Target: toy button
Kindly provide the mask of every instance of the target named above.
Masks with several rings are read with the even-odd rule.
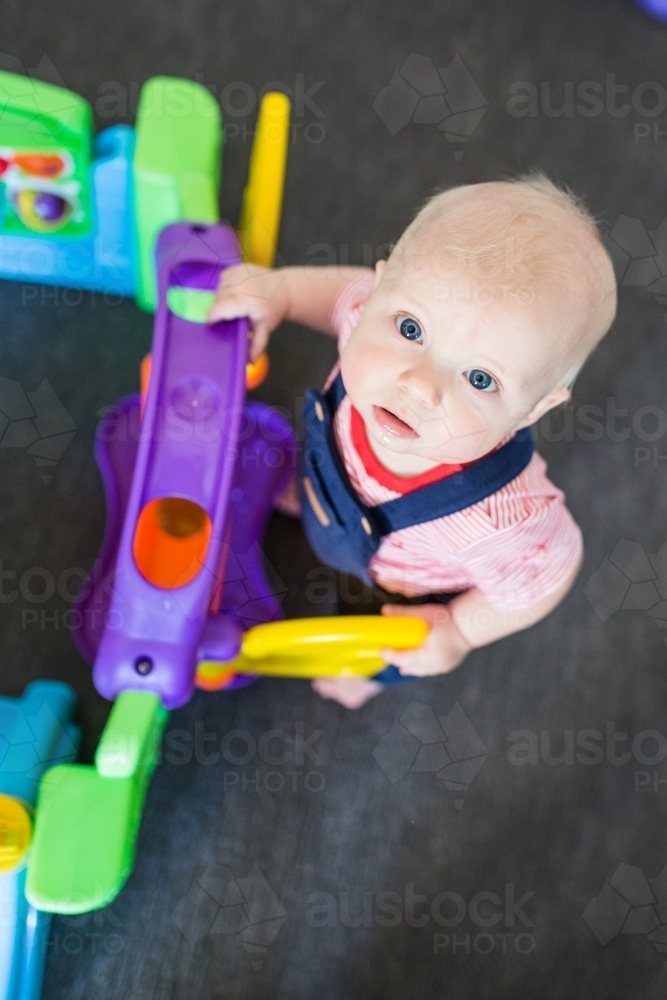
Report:
[[[316,400],[314,406],[315,412],[320,422],[324,422],[324,415],[322,406],[319,400]]]
[[[19,799],[0,793],[0,873],[5,873],[19,865],[27,851],[32,837],[32,819],[27,807]]]
[[[372,529],[369,521],[366,516],[362,516],[361,520],[361,524],[363,528],[367,535],[372,535]]]

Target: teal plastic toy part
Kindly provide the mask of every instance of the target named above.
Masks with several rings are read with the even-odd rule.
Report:
[[[5,1000],[39,1000],[48,943],[50,914],[39,912],[29,905],[25,896],[26,872],[24,850],[28,850],[32,819],[32,807],[36,800],[39,780],[44,771],[55,764],[75,760],[81,733],[72,721],[76,702],[74,690],[64,683],[44,680],[31,683],[20,698],[0,697],[0,871],[0,896],[3,917],[0,921],[0,999]]]
[[[156,309],[155,246],[158,233],[167,225],[177,221],[213,223],[219,219],[217,198],[222,148],[222,119],[218,103],[205,87],[191,81],[167,77],[154,77],[142,87],[136,121],[136,143],[133,166],[138,256],[137,301],[142,308],[151,311]]]
[[[157,762],[157,749],[168,714],[157,695],[145,692],[127,691],[116,700],[98,747],[94,766],[66,765],[55,767],[46,774],[41,785],[26,890],[27,899],[35,908],[63,914],[77,914],[105,906],[118,894],[131,870],[146,789]]]

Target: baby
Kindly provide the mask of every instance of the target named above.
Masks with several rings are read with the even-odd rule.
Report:
[[[244,264],[225,271],[209,321],[249,316],[253,330],[252,359],[265,349],[271,332],[286,318],[338,338],[340,361],[322,393],[310,389],[304,409],[306,436],[299,494],[284,497],[282,507],[300,515],[312,547],[324,563],[397,595],[432,595],[419,605],[384,604],[383,614],[421,616],[430,627],[427,638],[418,649],[382,651],[390,667],[375,679],[332,679],[313,682],[319,693],[354,709],[380,691],[392,674],[424,676],[452,671],[470,651],[534,624],[556,608],[572,586],[582,561],[582,535],[565,506],[563,493],[548,480],[544,461],[533,449],[529,427],[549,410],[568,400],[574,379],[588,355],[609,329],[616,310],[616,288],[612,266],[591,216],[577,200],[541,175],[453,188],[430,199],[375,271],[352,267],[289,267],[272,271]]]

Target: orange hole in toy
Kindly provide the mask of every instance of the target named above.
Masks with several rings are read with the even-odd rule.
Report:
[[[150,353],[143,357],[140,367],[140,414],[143,416],[148,390],[152,364],[152,357]]]
[[[212,525],[209,516],[201,506],[189,500],[176,497],[168,497],[151,501],[143,508],[137,522],[133,545],[133,554],[137,567],[144,578],[153,585],[162,589],[175,589],[190,583],[201,571],[210,540]]]

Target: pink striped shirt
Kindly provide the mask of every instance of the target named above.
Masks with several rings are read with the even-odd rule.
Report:
[[[583,549],[581,532],[564,504],[564,494],[547,479],[545,461],[536,451],[526,469],[507,485],[484,500],[453,514],[385,535],[369,566],[373,579],[385,589],[410,596],[427,593],[466,590],[476,586],[493,605],[510,611],[529,607],[560,588],[572,574]],[[372,507],[401,495],[370,474],[353,442],[350,399],[346,396],[339,407],[333,424],[336,441],[352,485],[365,504]],[[340,292],[332,308],[331,319],[341,353],[360,317],[374,286],[374,274],[370,271],[353,279]],[[329,377],[328,385],[338,371],[338,365]]]

